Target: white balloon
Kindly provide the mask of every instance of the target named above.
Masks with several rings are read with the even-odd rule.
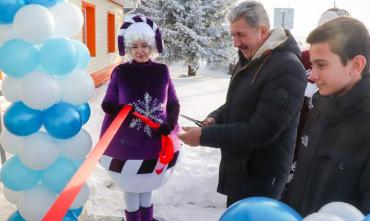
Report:
[[[15,191],[8,189],[4,184],[3,189],[3,193],[6,200],[13,204],[17,204],[18,203],[23,192],[24,191]]]
[[[74,36],[80,32],[83,26],[84,19],[82,13],[81,9],[76,6],[75,4],[67,2],[63,2],[57,4],[50,8],[50,10],[54,18],[55,22],[55,34],[59,36],[67,37],[71,37]]]
[[[80,71],[75,71],[70,74],[59,78],[58,77],[58,81],[60,89],[60,93],[61,93],[60,97],[62,101],[76,105],[78,105],[86,103],[91,96],[92,96],[95,89],[95,86],[93,81],[91,77],[86,72]]]
[[[24,192],[20,198],[18,205],[18,210],[22,217],[28,221],[40,221],[52,205],[56,199],[58,195],[49,191],[44,187],[40,184],[30,190]]]
[[[84,184],[81,189],[77,196],[73,202],[70,208],[71,209],[77,209],[83,206],[88,199],[89,195],[89,189],[87,184]]]
[[[314,213],[309,215],[302,220],[304,221],[345,221],[345,220],[333,214],[327,213],[323,213],[319,212],[321,213]]]
[[[60,95],[60,91],[59,86],[56,79],[51,75],[41,72],[31,72],[24,77],[21,81],[19,87],[19,96],[22,101],[28,106],[34,109],[41,110],[47,109],[59,101]]]
[[[59,155],[59,151],[54,140],[51,136],[44,132],[38,132],[29,136],[24,139],[21,146],[19,150],[19,155],[20,159],[23,164],[31,169],[36,170],[40,170],[45,169],[52,165],[57,159]]]
[[[54,33],[55,28],[55,24],[54,19],[51,13],[47,8],[40,5],[31,4],[23,7],[19,9],[14,18],[14,28],[18,36],[24,40],[31,42],[36,44],[41,43],[50,38]]]
[[[57,143],[58,149],[60,149],[62,155],[69,159],[74,160],[80,160],[85,159],[86,155],[90,152],[92,145],[92,139],[90,135],[85,129],[81,129],[79,133],[73,137],[69,139],[57,139]]]
[[[13,24],[0,24],[0,45],[4,44],[8,40],[17,38],[16,33],[14,29],[14,28]]]
[[[1,144],[5,151],[15,155],[18,154],[20,148],[25,137],[19,136],[17,136],[8,131],[7,129],[3,128],[3,129],[0,136],[0,140]]]
[[[343,202],[332,202],[323,206],[319,211],[321,214],[321,212],[326,213],[330,213],[342,218],[343,220],[348,221],[363,221],[363,220],[365,216],[355,207],[347,203]]]
[[[5,76],[1,85],[1,89],[4,96],[9,102],[14,102],[20,100],[19,96],[18,95],[18,90],[21,79],[19,78],[14,78],[7,76]]]

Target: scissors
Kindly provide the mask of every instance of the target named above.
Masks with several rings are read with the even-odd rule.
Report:
[[[198,126],[200,127],[204,127],[203,123],[200,121],[185,115],[181,114],[179,115],[183,117],[184,117],[184,118],[193,122]]]

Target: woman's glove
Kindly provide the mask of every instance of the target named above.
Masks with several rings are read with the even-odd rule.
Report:
[[[157,129],[161,134],[166,136],[170,134],[172,130],[171,129],[168,123],[161,123],[158,129]]]

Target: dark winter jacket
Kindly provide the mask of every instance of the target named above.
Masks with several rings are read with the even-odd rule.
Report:
[[[210,127],[202,128],[201,145],[220,148],[222,156],[220,166],[218,192],[234,197],[265,196],[275,198],[279,198],[288,176],[293,155],[300,109],[302,105],[306,83],[305,71],[299,59],[300,51],[293,37],[286,31],[282,29],[275,29],[253,58],[248,62],[242,55],[230,81],[225,104],[208,116],[216,118],[216,125]]]
[[[365,77],[354,86],[348,93],[343,96],[333,97],[324,97],[316,93],[313,99],[314,108],[310,111],[301,141],[297,163],[297,168],[292,182],[287,190],[287,194],[284,200],[286,202],[304,216],[310,213],[318,211],[324,205],[333,201],[341,201],[349,203],[361,210],[365,214],[370,213],[370,134],[369,130],[370,122],[370,77]]]

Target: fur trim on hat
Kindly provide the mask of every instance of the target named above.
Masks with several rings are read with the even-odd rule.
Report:
[[[118,36],[118,43],[119,53],[122,57],[126,54],[126,50],[130,47],[133,42],[139,40],[143,40],[147,42],[156,52],[161,53],[163,52],[163,43],[160,31],[156,24],[150,19],[138,14],[134,14],[126,17],[124,22],[120,29]]]

